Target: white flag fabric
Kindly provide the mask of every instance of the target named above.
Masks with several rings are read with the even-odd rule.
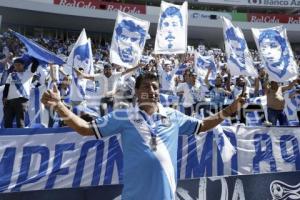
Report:
[[[251,29],[261,58],[264,66],[269,76],[269,80],[279,82],[284,82],[292,80],[296,78],[298,73],[297,69],[297,65],[294,58],[293,53],[288,40],[286,30],[282,26],[273,27],[262,29]]]
[[[232,156],[236,154],[236,150],[234,147],[230,142],[228,138],[223,131],[223,129],[221,125],[217,125],[213,130],[213,132],[215,139],[216,144],[220,153],[222,159],[224,163],[231,161]]]
[[[185,53],[187,49],[187,34],[188,12],[188,5],[185,1],[181,6],[169,3],[162,1],[161,4],[161,8],[160,15],[157,27],[157,32],[155,40],[155,44],[154,53],[159,54],[176,54]]]
[[[72,81],[70,93],[70,100],[73,101],[84,101],[85,99],[86,91],[86,86],[87,80],[82,78],[78,77],[74,69],[75,68],[77,69],[82,68],[86,74],[94,74],[93,62],[93,58],[91,44],[91,40],[87,38],[87,36],[84,28],[81,33],[73,47],[71,52],[68,58],[66,68],[66,72],[72,75]]]
[[[254,67],[253,60],[250,52],[248,48],[247,43],[242,32],[240,28],[234,26],[231,22],[231,21],[224,17],[222,17],[223,25],[223,31],[225,44],[225,48],[227,57],[227,66],[230,71],[231,74],[235,76],[243,75],[248,76],[257,77],[258,75],[257,71]]]
[[[110,62],[127,68],[131,68],[136,66],[141,58],[144,47],[148,35],[149,25],[150,27],[150,22],[143,20],[137,18],[125,13],[118,11],[118,14],[115,25],[113,35],[110,52]]]

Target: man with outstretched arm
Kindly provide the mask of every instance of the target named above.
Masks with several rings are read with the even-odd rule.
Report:
[[[156,199],[163,200],[174,200],[177,180],[177,159],[178,135],[198,135],[214,127],[222,122],[224,118],[230,116],[238,110],[241,105],[245,102],[245,97],[240,96],[229,106],[214,115],[203,120],[202,122],[197,119],[187,116],[180,112],[171,108],[165,108],[158,102],[159,94],[159,85],[157,73],[144,73],[137,77],[136,82],[135,89],[138,102],[136,107],[132,109],[120,110],[116,110],[109,114],[98,118],[90,123],[84,121],[68,110],[60,100],[60,96],[55,86],[52,91],[48,91],[43,94],[42,101],[46,106],[52,106],[59,115],[63,118],[65,123],[83,136],[94,135],[98,138],[109,136],[120,133],[123,148],[124,162],[123,190],[122,195],[122,200],[133,200],[137,199],[150,200]]]

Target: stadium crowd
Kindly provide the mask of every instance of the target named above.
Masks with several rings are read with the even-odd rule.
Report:
[[[4,113],[2,128],[16,127],[20,128],[36,126],[36,122],[26,122],[28,107],[33,100],[30,92],[36,89],[44,91],[54,83],[58,85],[64,103],[77,114],[87,121],[91,121],[98,115],[102,115],[117,108],[125,108],[134,106],[135,102],[134,86],[136,76],[149,70],[156,73],[160,81],[160,102],[165,106],[171,106],[190,116],[194,116],[200,119],[218,111],[228,105],[243,92],[248,93],[248,102],[240,112],[232,115],[230,119],[225,121],[222,125],[229,125],[237,123],[248,125],[299,125],[299,121],[292,121],[288,118],[290,108],[286,108],[286,99],[294,103],[298,117],[300,121],[300,84],[299,79],[288,83],[279,83],[268,80],[268,75],[261,64],[257,50],[251,50],[252,57],[259,76],[257,78],[241,76],[237,77],[231,76],[226,64],[226,55],[221,49],[208,48],[201,44],[195,50],[191,47],[186,54],[178,55],[156,55],[152,53],[153,49],[146,45],[143,56],[138,66],[128,69],[109,63],[109,52],[110,46],[107,42],[93,43],[94,74],[85,74],[80,66],[75,70],[79,82],[88,78],[86,94],[84,100],[70,94],[70,88],[75,80],[72,74],[62,66],[52,65],[46,66],[33,58],[28,58],[25,47],[10,32],[4,32],[0,38],[0,65],[1,89]],[[40,37],[31,39],[47,49],[66,59],[70,53],[75,40],[61,40]],[[197,66],[195,62],[194,51],[204,56],[214,56],[215,68]],[[46,108],[47,114],[51,119],[42,127],[59,127],[64,126],[63,121],[59,119],[51,109]],[[21,86],[13,85],[16,80],[13,73],[22,74]],[[300,65],[300,56],[295,55],[299,67]],[[24,87],[25,93],[15,92]],[[251,124],[253,117],[255,122]]]

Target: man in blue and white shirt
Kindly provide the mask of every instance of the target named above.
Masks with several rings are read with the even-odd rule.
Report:
[[[171,200],[175,199],[176,182],[177,172],[177,158],[178,136],[183,134],[190,135],[194,134],[197,135],[214,127],[223,121],[224,117],[228,117],[233,113],[237,111],[240,103],[244,103],[245,97],[238,98],[234,103],[218,113],[202,121],[196,119],[185,115],[171,108],[165,108],[158,103],[159,97],[159,87],[158,76],[153,73],[145,73],[136,78],[135,91],[138,101],[137,107],[133,109],[117,110],[105,116],[98,118],[90,123],[86,122],[78,117],[68,110],[60,100],[60,96],[55,86],[53,91],[48,91],[43,94],[42,101],[46,106],[53,106],[57,113],[65,119],[65,123],[82,135],[96,135],[97,139],[115,134],[121,134],[124,158],[124,173],[122,199],[127,200]]]
[[[2,98],[4,109],[4,128],[12,128],[14,119],[16,119],[16,123],[18,128],[25,128],[25,112],[27,111],[29,96],[30,98],[30,92],[32,80],[33,76],[36,71],[39,64],[35,58],[32,58],[32,63],[30,67],[26,71],[25,66],[25,61],[21,58],[16,58],[13,65],[14,71],[10,73],[6,81],[3,93],[3,100]]]

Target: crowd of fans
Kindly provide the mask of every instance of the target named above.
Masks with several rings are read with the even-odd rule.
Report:
[[[195,58],[192,52],[181,55],[158,55],[152,54],[152,50],[147,44],[139,65],[131,69],[126,69],[121,66],[109,63],[109,44],[104,42],[93,44],[94,68],[94,75],[86,74],[80,66],[75,71],[79,80],[89,79],[86,91],[87,95],[84,100],[70,98],[70,88],[74,80],[71,73],[66,72],[63,66],[44,66],[35,59],[31,59],[29,66],[24,56],[27,50],[19,41],[9,33],[5,32],[0,36],[0,75],[3,94],[4,128],[10,128],[14,126],[12,121],[16,120],[16,126],[22,128],[27,126],[25,121],[27,108],[32,97],[21,95],[15,92],[21,88],[12,88],[12,83],[17,82],[14,78],[14,72],[28,72],[27,76],[32,78],[29,83],[21,82],[31,90],[37,88],[45,90],[55,83],[57,84],[61,94],[62,100],[71,109],[84,119],[90,122],[97,114],[102,116],[113,109],[130,107],[135,105],[134,85],[137,75],[146,71],[156,72],[160,79],[160,100],[163,105],[175,107],[187,115],[202,118],[214,113],[228,105],[243,92],[248,93],[248,99],[266,96],[266,106],[258,102],[250,102],[238,113],[234,114],[231,119],[226,121],[230,124],[240,123],[248,125],[247,115],[256,111],[258,118],[258,125],[290,125],[285,110],[285,93],[296,103],[298,119],[300,120],[300,83],[298,79],[288,83],[279,83],[268,80],[268,76],[260,61],[257,50],[250,50],[259,75],[257,78],[241,76],[235,77],[231,75],[227,65],[225,53],[220,49],[194,48],[202,54],[214,56],[216,69],[195,67]],[[36,42],[49,50],[66,59],[73,47],[75,40],[64,40],[44,38],[31,38]],[[51,119],[44,127],[65,126],[48,107],[46,109]],[[295,55],[298,67],[300,63],[299,57]]]

